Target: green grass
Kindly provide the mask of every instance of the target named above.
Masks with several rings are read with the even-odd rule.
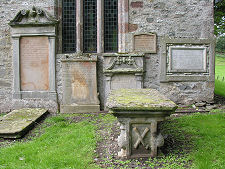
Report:
[[[225,152],[224,154],[225,146],[225,116],[224,111],[223,113],[209,114],[197,114],[174,119],[169,122],[165,123],[163,127],[170,133],[172,132],[175,138],[185,139],[185,135],[191,137],[191,143],[193,147],[191,151],[187,157],[193,161],[193,165],[192,168],[201,169],[225,169]],[[184,148],[186,143],[184,141]],[[178,157],[174,159],[179,159]],[[172,157],[174,156],[172,153]],[[165,164],[168,165],[168,163]],[[180,167],[175,167],[178,168]]]
[[[45,133],[40,137],[36,138],[31,141],[23,143],[18,142],[9,147],[5,147],[0,149],[0,168],[15,169],[19,168],[22,169],[29,169],[33,168],[37,169],[42,168],[79,168],[96,168],[92,163],[93,162],[94,150],[96,148],[96,144],[97,138],[95,134],[96,126],[88,121],[84,121],[77,123],[70,123],[63,117],[52,117],[47,119],[47,123],[51,125],[50,127],[44,127]]]
[[[72,168],[80,169],[87,168],[101,168],[94,163],[96,144],[100,139],[97,133],[99,123],[104,124],[104,130],[111,132],[112,125],[115,121],[115,117],[111,115],[101,115],[87,114],[85,115],[60,115],[47,118],[41,126],[41,131],[44,133],[39,137],[33,137],[31,141],[21,142],[17,141],[17,142],[0,148],[0,168],[14,169],[18,168],[23,169],[43,169],[47,168],[51,169]],[[165,148],[167,148],[168,153],[160,153],[158,157],[145,161],[143,166],[142,160],[121,160],[110,158],[104,161],[109,164],[109,168],[115,168],[119,165],[119,168],[129,168],[130,163],[136,164],[140,168],[144,167],[176,169],[186,168],[207,169],[225,169],[225,143],[225,113],[220,110],[214,110],[215,112],[204,114],[197,113],[192,115],[173,118],[164,122],[161,127],[163,129],[162,133],[167,133],[171,145]],[[73,117],[81,117],[80,122],[72,122]]]
[[[225,54],[216,54],[215,67],[215,93],[217,94],[225,97],[225,80],[223,82],[222,80],[223,76],[225,78]],[[224,57],[222,57],[223,55]]]

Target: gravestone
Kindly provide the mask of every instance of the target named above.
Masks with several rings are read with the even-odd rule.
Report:
[[[112,90],[107,100],[106,104],[112,114],[117,117],[117,118],[120,123],[120,128],[121,130],[120,135],[118,138],[118,143],[120,150],[117,155],[120,157],[127,157],[131,158],[140,157],[153,157],[157,156],[157,148],[163,146],[164,142],[164,139],[160,132],[158,128],[158,123],[164,120],[167,116],[176,111],[177,105],[154,89],[120,89],[118,90]]]
[[[100,109],[97,91],[97,83],[96,68],[97,56],[93,56],[95,55],[89,56],[84,54],[82,55],[67,55],[60,61],[62,61],[63,81],[63,102],[61,106],[61,112],[64,113],[69,113],[90,112],[96,112],[100,111]]]
[[[39,108],[22,108],[24,109],[15,110],[7,114],[0,119],[0,137],[7,138],[19,138],[25,135],[28,131],[34,127],[35,123],[36,123],[44,117],[48,112],[47,110]]]
[[[144,64],[144,54],[142,53],[131,53],[129,54],[104,54],[104,70],[103,70],[105,77],[106,81],[105,86],[105,98],[107,98],[110,91],[116,89],[126,88],[135,89],[139,89],[143,88],[143,84]]]
[[[56,26],[58,22],[54,17],[44,10],[39,8],[34,7],[28,10],[28,9],[19,11],[13,20],[11,20],[9,24],[12,28],[13,57],[13,88],[14,86],[13,94],[13,98],[18,100],[27,99],[51,100],[55,102],[57,101],[55,71],[55,48]]]

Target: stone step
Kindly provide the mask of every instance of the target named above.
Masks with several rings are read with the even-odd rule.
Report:
[[[23,136],[30,130],[34,127],[35,122],[39,121],[42,117],[48,113],[46,109],[36,108],[25,108],[23,109],[15,110],[7,114],[0,119],[0,137],[7,138],[19,138]]]

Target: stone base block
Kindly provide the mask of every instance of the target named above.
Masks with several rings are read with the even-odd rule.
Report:
[[[95,112],[99,112],[100,110],[100,105],[61,105],[60,108],[60,112],[63,113],[86,113]]]

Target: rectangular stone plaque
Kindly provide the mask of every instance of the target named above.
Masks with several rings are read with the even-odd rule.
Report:
[[[195,46],[191,47],[179,46],[170,46],[169,49],[169,67],[168,71],[171,72],[194,72],[206,72],[206,47]]]
[[[99,103],[97,93],[96,71],[96,62],[81,62],[77,61],[79,62],[63,62],[63,104],[69,105],[72,104],[76,104],[85,105],[97,104]]]
[[[134,51],[138,52],[151,53],[156,53],[156,34],[136,34],[138,35],[134,35]]]
[[[135,89],[136,87],[136,82],[135,75],[131,74],[117,74],[113,76],[112,79],[111,84],[111,88],[112,90],[124,88]]]
[[[48,37],[46,36],[37,36],[33,37],[22,37],[20,40],[20,60],[21,82],[21,90],[24,91],[45,91],[49,90],[49,44]]]

